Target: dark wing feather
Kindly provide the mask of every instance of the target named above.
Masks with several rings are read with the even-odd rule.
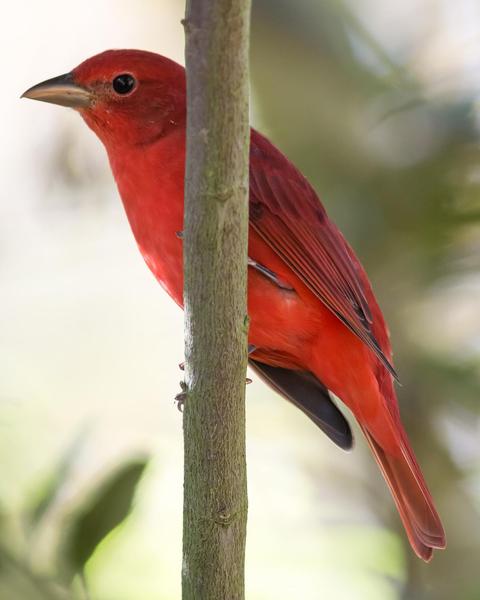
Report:
[[[257,132],[253,132],[251,145],[250,192],[250,223],[253,228],[285,262],[311,291],[354,333],[373,350],[393,376],[397,377],[393,368],[372,332],[372,314],[359,273],[360,267],[352,257],[351,252],[342,235],[329,219],[314,190],[297,169],[275,148]]]
[[[279,367],[274,367],[249,358],[249,366],[255,372],[271,387],[278,393],[302,410],[336,445],[345,450],[351,449],[353,444],[353,437],[349,424],[341,412],[331,399],[328,391],[318,379],[308,372],[290,370]]]

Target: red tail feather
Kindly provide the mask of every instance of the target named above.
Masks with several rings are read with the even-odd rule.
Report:
[[[400,432],[401,438],[399,442],[400,453],[397,457],[390,455],[382,449],[365,427],[361,426],[376,460],[389,487],[395,502],[413,550],[419,557],[428,562],[432,557],[433,549],[443,549],[446,545],[445,533],[439,517],[434,506],[433,501],[403,430]]]

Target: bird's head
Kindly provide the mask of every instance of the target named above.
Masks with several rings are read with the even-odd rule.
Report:
[[[183,67],[164,57],[153,53],[136,50],[109,50],[86,60],[69,73],[47,80],[28,89],[22,96],[73,108],[78,111],[107,147],[111,145],[145,145],[157,140],[185,120],[185,76]]]

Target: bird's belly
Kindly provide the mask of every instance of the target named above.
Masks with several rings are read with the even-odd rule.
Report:
[[[250,319],[249,342],[257,347],[290,355],[293,360],[292,365],[302,363],[302,355],[322,327],[325,308],[302,283],[289,268],[259,236],[251,227],[249,237],[249,257],[273,273],[278,278],[280,285],[275,283],[255,268],[249,266],[248,285],[248,310]]]
[[[301,283],[261,240],[259,245],[255,235],[251,230],[250,234],[249,255],[261,264],[280,276],[283,281],[295,289],[289,290],[279,286],[255,268],[248,267],[248,312],[250,320],[249,335],[249,343],[275,354],[287,355],[298,359],[300,350],[304,352],[312,340],[318,335],[326,309]],[[182,242],[176,235],[176,230],[182,226],[178,216],[169,232],[155,230],[136,235],[138,245],[145,261],[161,285],[178,305],[183,306],[183,267]]]
[[[284,354],[298,355],[299,348],[305,348],[305,344],[316,336],[321,325],[323,306],[314,310],[293,290],[292,291],[281,288],[250,266],[248,272],[248,295],[247,300],[250,323],[249,330],[249,343],[262,348],[271,350]],[[145,261],[161,285],[178,305],[183,306],[183,270],[181,249],[174,243],[162,247],[162,253],[150,252],[145,248],[140,248]]]
[[[181,244],[163,244],[161,253],[153,249],[143,247],[139,244],[140,251],[147,265],[163,288],[179,306],[183,308],[183,261]]]
[[[250,318],[249,343],[259,348],[266,349],[298,357],[299,349],[306,344],[316,335],[319,325],[319,315],[314,312],[310,308],[294,290],[287,290],[278,286],[256,270],[250,267],[248,275],[248,313]]]
[[[249,343],[275,354],[286,355],[299,359],[299,349],[305,350],[321,328],[322,316],[325,310],[322,304],[313,298],[313,304],[308,302],[294,290],[283,289],[257,270],[249,266],[248,271],[248,312],[250,320],[249,335]],[[161,285],[178,305],[183,306],[183,267],[182,244],[172,229],[168,236],[163,236],[161,245],[146,243],[150,236],[143,236],[142,241],[137,240],[141,252],[146,263]],[[271,269],[277,265],[268,260],[266,266]]]

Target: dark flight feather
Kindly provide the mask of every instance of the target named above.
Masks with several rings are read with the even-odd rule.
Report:
[[[353,445],[353,436],[349,425],[344,416],[332,400],[328,391],[323,384],[310,373],[306,371],[296,371],[268,365],[249,358],[249,366],[257,374],[271,387],[278,393],[291,402],[306,414],[336,445],[345,450],[350,450]]]

